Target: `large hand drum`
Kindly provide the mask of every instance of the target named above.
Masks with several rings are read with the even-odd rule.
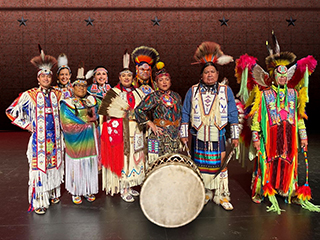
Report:
[[[152,222],[160,226],[171,228],[183,226],[196,218],[203,208],[205,197],[205,189],[202,181],[200,172],[197,167],[190,158],[180,154],[168,154],[158,158],[149,168],[146,174],[146,178],[142,186],[140,196],[140,202],[141,208],[146,217]]]

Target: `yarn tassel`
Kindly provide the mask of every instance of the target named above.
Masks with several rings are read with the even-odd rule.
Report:
[[[315,205],[310,202],[309,200],[312,198],[311,189],[309,186],[308,181],[309,168],[308,165],[307,151],[304,148],[303,151],[305,160],[306,168],[306,183],[302,186],[297,189],[297,196],[300,201],[301,207],[310,211],[316,212],[320,212],[320,206]]]
[[[276,212],[279,216],[281,213],[281,211],[286,211],[282,209],[280,209],[280,208],[277,200],[275,195],[271,196],[269,194],[268,198],[271,203],[271,206],[267,206],[267,212]]]
[[[283,211],[285,210],[280,209],[278,202],[275,195],[276,194],[276,190],[274,189],[269,181],[267,181],[263,188],[264,196],[268,196],[269,201],[271,202],[271,206],[267,206],[267,212],[275,212],[280,215],[282,210]]]

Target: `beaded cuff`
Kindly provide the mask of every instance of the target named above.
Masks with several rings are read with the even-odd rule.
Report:
[[[255,142],[259,141],[259,135],[257,131],[252,131],[252,141]]]
[[[186,123],[182,124],[181,123],[180,130],[180,138],[188,138],[188,124]]]
[[[240,133],[238,124],[234,124],[230,126],[231,138],[234,139],[239,139],[239,133]]]

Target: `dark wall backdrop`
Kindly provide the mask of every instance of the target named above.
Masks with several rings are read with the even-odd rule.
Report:
[[[194,52],[199,44],[203,41],[215,41],[219,43],[225,53],[231,55],[236,59],[244,53],[257,57],[261,66],[265,67],[264,60],[268,53],[265,46],[265,40],[271,40],[271,30],[274,29],[282,51],[293,51],[299,59],[308,55],[312,55],[320,62],[320,1],[316,0],[205,0],[178,0],[174,1],[164,0],[58,0],[0,0],[0,114],[1,121],[0,130],[18,130],[5,116],[4,111],[21,92],[37,85],[36,74],[37,70],[30,64],[30,59],[38,54],[37,44],[40,43],[45,52],[56,57],[63,52],[67,54],[74,79],[78,64],[83,60],[86,72],[98,65],[105,65],[109,71],[109,80],[112,86],[118,82],[118,73],[122,67],[122,54],[126,48],[131,52],[135,47],[142,45],[153,46],[160,54],[161,60],[165,62],[167,70],[172,74],[173,89],[184,96],[188,88],[199,80],[200,66],[192,65]],[[318,131],[316,126],[318,117],[320,66],[310,78],[310,102],[307,106],[309,133]],[[233,90],[237,93],[239,88],[234,76],[234,62],[221,69],[220,74],[227,77]],[[227,21],[227,26],[220,23],[224,16]],[[86,22],[89,17],[93,19],[92,26]],[[156,17],[160,20],[159,25],[152,22]],[[19,23],[22,18],[26,19],[25,25]],[[294,24],[287,22],[291,18]],[[133,63],[130,68],[134,69]]]

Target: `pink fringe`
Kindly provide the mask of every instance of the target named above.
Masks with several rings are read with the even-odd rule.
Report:
[[[241,73],[248,65],[248,69],[251,70],[256,63],[257,59],[257,58],[247,55],[249,54],[245,54],[241,56],[240,57],[240,58],[236,60],[237,70],[241,70]]]
[[[308,66],[308,68],[309,74],[313,73],[314,69],[315,70],[317,64],[317,60],[312,56],[310,55],[297,61],[297,67],[295,72],[293,76],[289,82],[288,83],[288,87],[290,88],[294,88],[300,81],[303,77],[306,70],[306,66]]]

